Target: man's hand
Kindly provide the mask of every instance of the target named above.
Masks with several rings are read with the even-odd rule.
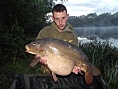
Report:
[[[78,74],[80,71],[81,73],[81,68],[76,66],[75,65],[72,71],[73,73]]]
[[[45,65],[47,64],[47,58],[45,57],[41,57],[39,60],[39,62]]]

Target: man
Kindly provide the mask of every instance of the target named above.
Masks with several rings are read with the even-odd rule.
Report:
[[[68,23],[67,22],[68,17],[69,19],[69,14],[67,14],[67,10],[65,6],[61,4],[58,4],[54,6],[52,10],[52,19],[53,21],[50,26],[45,27],[41,30],[36,38],[36,39],[40,39],[48,37],[51,37],[66,41],[70,42],[70,43],[75,45],[78,46],[78,41],[77,37],[73,31],[74,30],[72,26]],[[78,89],[109,89],[105,86],[104,88],[101,86],[105,84],[103,83],[102,82],[102,81],[100,77],[97,77],[92,80],[94,80],[93,83],[94,81],[93,85],[89,85],[91,86],[85,84],[85,82],[84,84],[85,80],[83,76],[79,75],[81,73],[77,73],[81,71],[81,69],[80,68],[75,66],[73,69],[72,73],[73,71],[73,73],[66,78],[70,79],[68,80],[72,82],[72,84],[76,85],[77,81],[79,86]],[[33,60],[30,64],[31,67],[32,65],[32,67],[38,63],[39,62],[44,63],[42,64],[46,64],[46,61],[48,60],[38,57],[37,58]],[[50,73],[48,69],[45,67],[41,66],[41,71],[44,73]],[[76,74],[78,75],[76,77],[75,73]],[[74,72],[75,74],[73,74]],[[67,81],[66,79],[65,81]]]
[[[51,37],[59,39],[70,42],[71,43],[78,46],[78,41],[77,37],[73,32],[74,29],[73,28],[68,22],[67,24],[67,19],[69,18],[69,14],[67,14],[67,11],[65,6],[61,4],[57,4],[52,10],[52,16],[53,24],[52,22],[51,26],[48,26],[42,29],[39,33],[36,39],[41,39],[47,37]]]
[[[78,46],[78,40],[76,34],[72,31],[74,30],[72,26],[68,23],[67,22],[68,17],[69,19],[69,14],[67,14],[67,10],[65,6],[61,4],[57,4],[57,6],[56,4],[52,10],[52,19],[53,21],[50,26],[45,27],[41,30],[36,38],[36,39],[40,39],[48,37],[51,37],[59,39],[70,42],[70,43],[75,45]],[[30,67],[31,65],[32,67],[38,63],[38,61],[43,62],[41,63],[46,64],[46,60],[45,59],[41,60],[42,59],[38,60],[39,58],[38,56],[37,59],[33,60],[34,61],[30,63]],[[73,70],[74,73],[77,74],[78,74],[78,73],[80,70],[80,68],[75,66]],[[41,67],[41,69],[43,72],[44,73],[49,73],[48,69],[44,67]]]

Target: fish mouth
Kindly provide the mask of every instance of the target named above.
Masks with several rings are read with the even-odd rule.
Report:
[[[35,58],[40,58],[40,55],[38,55],[34,52],[30,50],[30,49],[26,44],[26,48],[25,46],[26,50],[26,52],[31,54],[35,55]]]
[[[34,52],[28,51],[28,53],[36,55]],[[27,52],[27,51],[26,50],[26,52]]]
[[[26,45],[25,49],[26,47],[26,51],[24,52],[27,52],[31,54],[36,54],[34,52],[30,50],[30,48]]]

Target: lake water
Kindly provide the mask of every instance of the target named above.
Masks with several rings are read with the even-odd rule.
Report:
[[[115,26],[111,27],[76,27],[75,29],[75,33],[78,35],[76,36],[89,38],[92,37],[90,38],[98,36],[99,37],[103,39],[107,39],[111,38],[118,39],[118,26]]]
[[[113,26],[115,27],[77,27],[75,28],[75,32],[78,37],[79,41],[82,43],[89,42],[96,39],[99,41],[103,42],[107,40],[108,41],[114,46],[116,46],[118,49],[118,26]]]

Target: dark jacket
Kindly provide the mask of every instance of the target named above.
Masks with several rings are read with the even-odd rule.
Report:
[[[63,31],[61,32],[59,32],[55,23],[54,22],[49,26],[45,27],[41,30],[36,38],[36,39],[40,39],[48,37],[56,38],[62,40],[70,42],[70,43],[75,45],[78,46],[78,40],[76,34],[72,31],[74,30],[72,26],[68,23],[67,24]]]

